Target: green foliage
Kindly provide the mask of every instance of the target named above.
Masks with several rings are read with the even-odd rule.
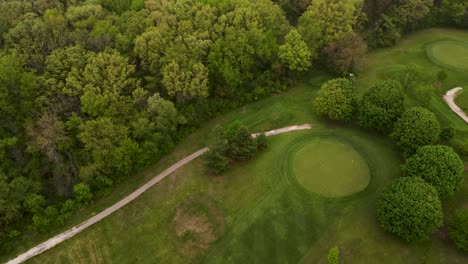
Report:
[[[304,71],[308,69],[311,65],[311,59],[312,55],[310,51],[305,43],[302,39],[301,35],[294,28],[285,36],[285,44],[279,46],[279,53],[278,55],[281,61],[287,65],[290,70]]]
[[[405,27],[405,26],[410,27],[412,23],[414,23],[428,15],[432,6],[434,2],[433,0],[400,0],[395,2],[398,4],[393,5],[388,12],[390,16],[394,18],[395,20],[400,26]]]
[[[395,24],[394,19],[386,15],[382,15],[381,18],[373,29],[370,30],[367,35],[367,39],[370,47],[376,48],[379,47],[390,47],[396,45],[402,37],[401,29]]]
[[[340,251],[339,253],[339,248],[335,246],[336,247],[331,248],[329,252],[327,257],[328,263],[329,264],[338,264],[339,262],[339,257]]]
[[[187,63],[183,65],[179,65],[177,62],[173,61],[166,65],[163,70],[163,78],[162,83],[167,90],[168,94],[173,97],[177,96],[186,97],[208,97],[208,71],[205,66],[201,63]]]
[[[43,196],[36,194],[33,193],[33,194],[28,195],[28,196],[24,203],[24,206],[27,211],[32,213],[35,214],[40,212],[45,204],[46,201],[45,200]]]
[[[455,129],[452,126],[448,127],[442,128],[440,136],[440,139],[443,141],[450,141],[455,135]]]
[[[255,155],[257,151],[257,147],[255,139],[252,136],[249,130],[241,122],[235,122],[227,128],[225,133],[227,142],[227,148],[226,150],[229,157],[235,160],[243,161],[251,159]]]
[[[361,126],[368,128],[372,128],[382,132],[387,132],[393,129],[394,124],[403,113],[405,108],[405,94],[401,85],[398,81],[391,80],[383,81],[378,83],[364,94],[359,103],[358,112],[358,118]]]
[[[322,37],[319,39],[320,43],[320,46],[340,39],[346,35],[353,32],[353,28],[358,22],[358,18],[356,15],[356,9],[352,1],[342,0],[314,0],[309,6],[307,10],[298,21],[298,25],[306,27],[305,23],[307,23],[308,18],[315,22],[312,26],[317,25]]]
[[[210,149],[206,154],[205,158],[205,162],[208,167],[214,174],[219,175],[226,171],[228,169],[229,169],[230,164],[229,160],[225,155],[225,151],[222,147],[216,146],[214,146],[210,148]]]
[[[267,148],[268,147],[268,143],[267,138],[265,133],[261,133],[254,139],[256,140],[256,144],[259,150],[263,150]]]
[[[363,63],[363,59],[367,51],[367,45],[362,37],[355,33],[349,33],[340,39],[325,46],[322,52],[324,58],[329,69],[339,74],[346,75],[361,68]]]
[[[406,155],[414,153],[419,147],[435,144],[438,142],[441,131],[441,129],[438,121],[433,113],[426,109],[421,107],[414,107],[405,112],[395,125],[393,132],[391,136],[403,150]]]
[[[76,184],[73,188],[73,193],[76,200],[79,204],[86,204],[92,199],[93,195],[90,188],[87,184],[83,183],[78,183],[80,184]]]
[[[352,87],[352,83],[348,80],[343,78],[331,80],[323,84],[317,97],[314,102],[315,111],[316,111],[318,115],[327,117],[332,120],[346,121],[350,121],[353,117],[356,110],[356,101]]]
[[[23,203],[33,194],[37,193],[39,191],[39,187],[37,183],[27,178],[20,176],[10,180],[4,175],[0,171],[0,227],[3,227],[13,222],[21,217]]]
[[[467,209],[457,211],[449,220],[448,223],[448,233],[451,240],[455,243],[456,247],[464,251],[468,251],[468,210]]]
[[[420,177],[428,183],[432,185],[438,191],[439,197],[443,198],[453,196],[454,192],[458,190],[464,178],[463,175],[463,163],[459,156],[454,151],[452,148],[445,146],[423,146],[417,150],[416,154],[412,156],[408,159],[403,167],[403,170],[407,176],[414,177]]]
[[[441,203],[435,188],[428,184],[418,177],[404,177],[396,180],[381,193],[378,204],[378,215],[382,228],[396,235],[406,241],[413,241],[420,240],[427,237],[441,226],[443,222],[443,215]]]

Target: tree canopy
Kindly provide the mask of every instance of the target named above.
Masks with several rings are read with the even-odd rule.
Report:
[[[440,146],[424,146],[418,149],[416,153],[408,159],[403,167],[403,170],[407,176],[414,177],[419,177],[436,188],[441,198],[453,195],[456,190],[458,190],[464,178],[463,175],[463,162],[451,147]]]
[[[406,154],[412,154],[420,147],[427,145],[432,145],[438,142],[441,131],[440,125],[434,114],[425,108],[419,107],[415,107],[406,111],[397,122],[391,135],[392,137]]]
[[[379,82],[365,93],[359,102],[358,113],[358,118],[361,126],[368,128],[372,128],[382,132],[392,131],[395,122],[400,118],[404,111],[405,107],[405,94],[401,85],[399,82],[392,80],[388,80]]]
[[[332,120],[347,121],[351,120],[353,118],[356,108],[356,100],[354,95],[353,86],[351,81],[343,78],[331,80],[322,85],[318,95],[314,102],[315,111],[321,116],[324,116]]]
[[[438,196],[436,189],[430,185],[426,183],[420,177],[404,177],[396,180],[382,192],[379,199],[378,206],[378,214],[381,225],[384,229],[398,236],[406,241],[412,241],[424,239],[430,234],[435,231],[442,225],[443,217],[441,202]]]

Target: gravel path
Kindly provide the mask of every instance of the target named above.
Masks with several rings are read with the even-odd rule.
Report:
[[[90,226],[100,221],[114,212],[118,210],[138,197],[147,190],[165,178],[173,172],[188,163],[207,152],[210,148],[206,147],[199,150],[179,161],[161,173],[115,204],[96,215],[64,232],[32,248],[26,252],[19,255],[15,258],[6,263],[9,264],[14,264],[21,263],[55,246],[79,233]],[[290,132],[292,131],[310,129],[313,127],[309,124],[287,127],[275,130],[265,132],[266,136],[271,136]],[[252,135],[255,137],[260,133],[258,133]]]
[[[454,101],[455,98],[459,92],[463,90],[463,88],[462,87],[458,87],[457,88],[453,88],[453,89],[448,91],[444,97],[443,97],[446,102],[452,110],[453,111],[459,116],[467,123],[468,123],[468,115],[459,107],[458,107]]]

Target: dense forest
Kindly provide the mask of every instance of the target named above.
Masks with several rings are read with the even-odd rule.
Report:
[[[63,223],[78,208],[89,202],[94,196],[107,194],[116,182],[141,170],[172,150],[176,143],[203,121],[238,106],[287,89],[290,84],[316,69],[325,70],[339,76],[347,75],[362,65],[360,59],[370,49],[395,45],[405,33],[430,26],[468,27],[468,0],[250,0],[1,0],[0,8],[0,249],[6,252],[14,241],[31,232],[43,232]]]

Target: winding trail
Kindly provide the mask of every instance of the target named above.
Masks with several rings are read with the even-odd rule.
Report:
[[[455,98],[459,92],[463,90],[463,88],[461,87],[457,87],[448,91],[444,97],[443,97],[446,102],[452,110],[454,112],[459,116],[467,123],[468,123],[468,116],[461,108],[457,106],[455,102],[454,103]]]
[[[21,263],[67,240],[94,224],[100,221],[129,203],[138,197],[147,190],[159,182],[178,169],[207,152],[209,148],[205,147],[182,159],[155,177],[121,200],[98,214],[79,224],[65,231],[19,255],[13,259],[7,262],[7,264],[16,264]],[[292,126],[269,131],[265,132],[266,136],[271,136],[286,133],[293,131],[310,129],[313,127],[309,124],[305,124],[298,126]],[[254,137],[258,136],[261,133],[255,133]]]

